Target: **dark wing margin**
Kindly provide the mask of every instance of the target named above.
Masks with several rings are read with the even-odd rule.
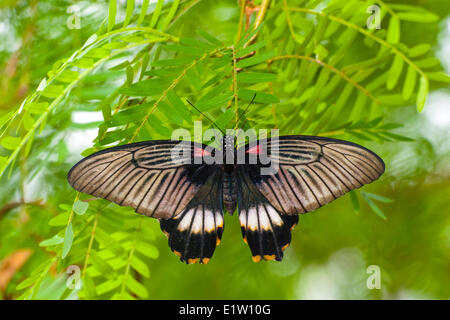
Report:
[[[312,211],[332,201],[350,191],[361,187],[377,179],[383,174],[385,167],[383,160],[373,152],[357,144],[342,140],[311,136],[281,136],[276,140],[266,139],[257,141],[260,150],[267,150],[270,160],[279,169],[272,175],[261,175],[261,166],[257,164],[247,165],[247,170],[251,181],[261,193],[277,211],[286,215],[293,215]],[[254,144],[245,146],[246,150],[254,149]]]
[[[195,163],[193,159],[196,151],[204,149],[204,145],[182,141],[160,140],[158,141],[147,141],[110,148],[97,152],[81,160],[68,172],[68,182],[78,191],[109,200],[123,206],[132,207],[138,213],[156,218],[172,218],[181,212],[192,199],[207,179],[211,172],[210,166]]]
[[[210,260],[216,247],[220,242],[224,227],[223,210],[222,175],[219,168],[215,166],[215,170],[211,174],[206,182],[182,212],[174,218],[170,219],[160,219],[160,224],[161,230],[167,235],[169,245],[173,252],[184,262],[189,264],[198,263],[207,264]]]
[[[291,241],[291,230],[298,224],[298,215],[284,215],[279,213],[272,205],[257,189],[251,180],[245,166],[238,166],[238,181],[237,186],[238,190],[238,210],[241,229],[244,241],[248,244],[252,253],[252,258],[254,262],[258,262],[262,260],[274,260],[281,261],[283,257],[283,252],[289,245]]]

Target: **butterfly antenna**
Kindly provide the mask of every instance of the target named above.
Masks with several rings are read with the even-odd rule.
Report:
[[[245,114],[254,101],[256,97],[256,93],[255,93],[247,107],[245,108],[241,115],[239,115],[238,120],[234,129],[236,129],[239,125],[239,123],[241,119]],[[247,120],[246,118],[242,126],[242,127],[244,126]]]
[[[222,129],[218,127],[214,121],[204,113],[201,111],[196,107],[188,100],[186,99],[187,102],[198,112],[202,115],[216,127],[221,133],[225,135],[225,133]]]

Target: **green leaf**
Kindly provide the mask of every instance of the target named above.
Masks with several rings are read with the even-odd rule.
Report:
[[[101,48],[94,48],[87,52],[84,57],[87,58],[95,58],[102,59],[109,56],[111,52],[110,50],[103,47]]]
[[[51,98],[55,98],[59,96],[62,92],[64,88],[62,85],[50,85],[46,87],[42,93],[43,96],[46,97]]]
[[[73,210],[76,214],[81,215],[85,214],[85,213],[89,206],[89,204],[90,203],[79,200],[77,200],[73,205]]]
[[[398,43],[400,39],[401,30],[400,29],[400,20],[396,17],[392,17],[389,22],[389,24],[387,36],[387,41],[391,43]]]
[[[194,56],[200,56],[204,54],[206,52],[202,49],[197,47],[193,47],[175,44],[171,45],[164,45],[162,46],[165,50],[187,55]]]
[[[394,59],[393,63],[389,71],[389,73],[387,83],[387,89],[389,90],[393,90],[397,84],[403,69],[404,61],[399,55],[396,55]]]
[[[125,81],[125,85],[128,86],[129,86],[133,83],[134,77],[134,70],[132,66],[130,64],[125,70],[125,72],[127,76],[127,80]]]
[[[29,277],[24,280],[17,285],[16,290],[20,290],[19,291],[28,287],[29,287],[35,283],[37,279],[37,277]]]
[[[158,79],[149,79],[139,82],[135,83],[131,86],[127,88],[123,88],[119,90],[119,93],[125,94],[131,96],[151,96],[163,92],[165,88],[165,84]]]
[[[188,64],[192,62],[194,60],[191,58],[173,58],[175,59],[170,59],[160,60],[153,62],[151,65],[155,67],[162,67],[179,66],[183,66]]]
[[[409,48],[408,55],[412,58],[413,58],[421,56],[427,53],[431,49],[431,45],[427,43],[425,43],[416,46],[410,49]]]
[[[429,23],[438,21],[439,20],[439,16],[433,13],[424,10],[421,12],[403,12],[397,13],[397,17],[401,20],[403,20],[413,22]]]
[[[3,156],[0,156],[0,168],[2,168],[6,163],[8,158]]]
[[[421,112],[423,109],[425,105],[428,93],[429,88],[429,84],[428,79],[422,76],[420,80],[419,90],[418,92],[416,104],[418,112]]]
[[[125,19],[124,20],[123,27],[125,27],[130,23],[133,13],[135,0],[127,0],[126,13]]]
[[[84,299],[94,299],[96,296],[96,287],[94,282],[90,276],[88,272],[87,274],[86,272],[83,284],[83,291],[85,295]]]
[[[163,101],[159,103],[158,110],[162,113],[163,113],[166,118],[176,124],[180,126],[182,126],[183,122],[183,119],[180,114],[178,114],[172,106],[171,104],[166,103]]]
[[[383,134],[381,135],[386,136],[395,140],[399,141],[408,142],[412,142],[416,140],[400,135],[389,132],[383,132],[379,134]]]
[[[98,295],[102,295],[111,291],[119,287],[123,282],[123,277],[118,277],[117,279],[113,279],[105,281],[106,282],[101,283],[96,286],[96,291]]]
[[[447,83],[450,83],[450,75],[448,75],[443,72],[431,72],[426,74],[430,80]]]
[[[69,83],[70,83],[77,80],[79,78],[79,74],[78,72],[67,69],[58,75],[57,80],[62,82]]]
[[[52,226],[63,226],[67,224],[69,218],[70,212],[68,212],[66,211],[54,217],[49,221],[49,225]]]
[[[359,139],[369,141],[374,140],[370,138],[366,135],[362,133],[354,131],[348,131],[349,134]]]
[[[225,127],[229,124],[235,115],[235,113],[233,109],[231,108],[229,108],[216,119],[215,124],[220,128],[224,130],[228,129]]]
[[[144,262],[135,255],[133,255],[131,259],[131,266],[138,272],[143,276],[147,278],[150,276],[150,270],[145,262]]]
[[[0,118],[0,128],[1,128],[9,121],[14,117],[15,113],[14,111],[9,111],[11,112],[8,112],[2,116]]]
[[[127,36],[122,39],[124,41],[130,43],[137,43],[144,42],[145,40],[145,38],[137,35],[132,34],[132,35]]]
[[[384,95],[378,96],[378,100],[383,104],[390,105],[399,106],[404,105],[403,95],[401,94],[393,94],[389,95]]]
[[[151,21],[149,26],[150,28],[154,28],[155,27],[160,15],[164,2],[164,0],[158,0],[156,5],[155,10],[153,13]]]
[[[116,0],[109,0],[109,4],[108,19],[108,25],[107,29],[109,33],[113,28],[115,24],[115,22],[117,11],[117,7]]]
[[[193,69],[188,70],[186,74],[186,76],[193,88],[198,91],[201,90],[202,86],[201,80],[196,68],[191,68]]]
[[[414,91],[415,85],[416,87],[417,74],[415,69],[410,64],[408,67],[407,73],[404,84],[402,94],[403,94],[403,98],[405,101],[409,100],[409,99]]]
[[[227,103],[233,96],[231,92],[227,92],[223,94],[220,94],[208,100],[204,99],[199,100],[196,104],[196,106],[199,110],[204,111],[202,112],[207,111],[221,107],[222,105]]]
[[[148,109],[152,107],[152,103],[147,103],[129,108],[124,110],[117,113],[109,120],[104,123],[108,127],[115,127],[128,124],[135,122],[140,122],[147,115]]]
[[[198,34],[204,38],[206,40],[215,46],[219,47],[223,46],[222,42],[210,34],[206,32],[202,31],[198,31]]]
[[[24,109],[31,113],[31,114],[35,114],[39,115],[44,113],[46,112],[49,105],[47,102],[42,102],[38,103],[33,103],[25,104]]]
[[[174,16],[175,16],[177,10],[180,3],[180,0],[173,0],[172,5],[161,27],[161,30],[166,30],[166,29]]]
[[[126,291],[125,291],[114,294],[111,298],[111,300],[137,300],[137,299]]]
[[[56,235],[51,238],[40,242],[39,245],[39,246],[43,247],[54,246],[60,244],[64,242],[64,238],[58,235]]]
[[[387,218],[381,209],[370,199],[365,192],[361,192],[361,193],[363,197],[370,207],[381,219],[386,220],[387,220]]]
[[[261,42],[257,42],[247,47],[237,50],[236,54],[236,58],[240,58],[249,54],[254,51],[256,51],[266,46],[267,42],[265,41],[259,41]]]
[[[160,136],[166,137],[170,137],[172,132],[172,131],[165,126],[163,125],[163,121],[155,115],[159,112],[158,111],[157,109],[156,112],[150,115],[146,124],[146,128],[152,130]]]
[[[264,92],[243,88],[242,88],[238,90],[238,95],[239,99],[246,101],[251,101],[255,95],[255,97],[254,102],[259,103],[271,104],[272,103],[278,103],[279,99],[276,97],[270,94]]]
[[[229,88],[232,83],[232,79],[228,78],[230,79],[226,79],[221,83],[210,90],[197,101],[195,105],[202,104],[207,104],[209,100],[210,100],[222,93],[226,89],[231,96],[231,91],[230,93]]]
[[[353,208],[355,213],[358,214],[359,214],[360,210],[360,205],[358,199],[357,194],[355,190],[351,190],[353,191],[350,191],[350,196]]]
[[[377,194],[366,192],[364,190],[364,194],[368,197],[375,200],[385,203],[391,203],[395,201],[391,199]]]
[[[236,67],[238,68],[242,68],[251,66],[266,62],[268,60],[274,56],[275,54],[272,52],[266,52],[268,53],[264,53],[256,55],[252,57],[241,60],[238,63],[237,61]]]
[[[212,45],[203,41],[197,39],[185,37],[184,37],[180,39],[180,43],[186,46],[189,46],[198,48],[202,48],[207,50],[211,50],[213,47]]]
[[[440,65],[440,63],[441,63],[439,59],[435,57],[431,57],[416,61],[415,60],[415,64],[420,68],[426,68],[426,69],[435,67]]]
[[[95,250],[91,250],[91,257],[90,255],[92,265],[98,270],[101,274],[109,279],[116,279],[117,275],[116,271],[105,261],[101,258]]]
[[[73,240],[73,228],[72,223],[69,223],[66,228],[64,239],[63,249],[62,254],[62,259],[64,259],[68,254],[69,253],[72,246]]]
[[[145,18],[146,13],[149,5],[149,1],[151,0],[143,0],[142,7],[141,5],[141,10],[139,16],[137,20],[137,26],[140,26],[144,20]]]
[[[107,132],[104,136],[100,141],[100,145],[106,145],[122,139],[129,139],[129,137],[133,135],[135,130],[137,130],[133,127],[126,129],[121,129]]]
[[[174,90],[170,90],[167,95],[168,100],[172,105],[176,111],[185,121],[190,122],[191,122],[192,118],[191,114],[190,113],[185,105],[181,100],[173,91]]]
[[[130,62],[126,60],[122,62],[117,65],[113,66],[114,67],[109,68],[109,70],[114,71],[123,69],[129,66],[130,64]]]
[[[269,82],[274,81],[277,79],[277,75],[272,73],[251,72],[242,72],[238,74],[237,78],[238,82],[246,83],[250,83]]]
[[[134,277],[129,276],[127,279],[127,287],[134,293],[142,299],[144,299],[148,298],[148,292],[146,288],[140,283],[133,278]]]
[[[138,241],[136,244],[136,250],[145,256],[149,258],[156,259],[159,257],[159,252],[157,248],[151,244],[148,243],[143,241]]]
[[[21,139],[20,137],[16,137],[8,136],[4,138],[3,138],[1,142],[1,144],[5,149],[10,150],[15,150],[19,145],[21,141]]]
[[[82,58],[78,59],[73,62],[72,63],[73,66],[78,67],[84,69],[88,69],[92,68],[94,64],[94,60],[91,58]]]

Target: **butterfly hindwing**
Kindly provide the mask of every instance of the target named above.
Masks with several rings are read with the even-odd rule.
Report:
[[[182,211],[200,189],[207,179],[212,168],[203,164],[195,164],[193,158],[199,150],[203,150],[204,145],[187,142],[162,140],[158,141],[148,141],[114,147],[97,152],[83,159],[72,168],[68,175],[68,181],[76,190],[109,200],[123,206],[129,206],[139,213],[156,218],[172,218]]]
[[[239,166],[238,171],[238,206],[239,218],[243,237],[245,242],[249,245],[254,261],[257,262],[261,260],[274,260],[281,261],[283,257],[283,251],[289,246],[291,239],[291,231],[298,222],[298,215],[285,215],[277,211],[261,193],[257,189],[249,177],[246,166]]]
[[[208,263],[213,254],[216,247],[220,242],[224,226],[222,198],[222,173],[218,168],[214,167],[215,169],[208,178],[206,182],[182,212],[174,218],[170,219],[160,219],[160,225],[162,230],[168,237],[169,245],[173,252],[179,256],[180,260],[189,264],[199,262],[204,264]]]

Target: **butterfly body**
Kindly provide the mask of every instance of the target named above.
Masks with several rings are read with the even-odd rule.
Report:
[[[236,180],[236,151],[234,143],[234,136],[229,135],[225,135],[222,140],[223,160],[223,203],[224,207],[231,216],[236,209],[237,203]]]
[[[199,143],[166,140],[148,141],[110,148],[95,153],[76,164],[68,173],[68,181],[76,190],[112,201],[120,205],[133,207],[137,213],[159,219],[162,231],[167,235],[170,249],[186,263],[208,263],[221,239],[224,227],[224,209],[231,214],[237,209],[244,241],[250,246],[253,261],[268,260],[282,260],[284,251],[291,242],[291,230],[298,222],[298,215],[314,210],[352,190],[378,179],[384,171],[384,163],[375,153],[359,145],[341,140],[311,136],[282,136],[276,139],[263,139],[235,149],[234,136],[225,136],[222,141],[222,149],[215,149]]]
[[[237,204],[236,180],[235,166],[231,165],[227,167],[232,169],[225,170],[225,174],[223,176],[223,204],[228,213],[232,215],[236,208]]]

